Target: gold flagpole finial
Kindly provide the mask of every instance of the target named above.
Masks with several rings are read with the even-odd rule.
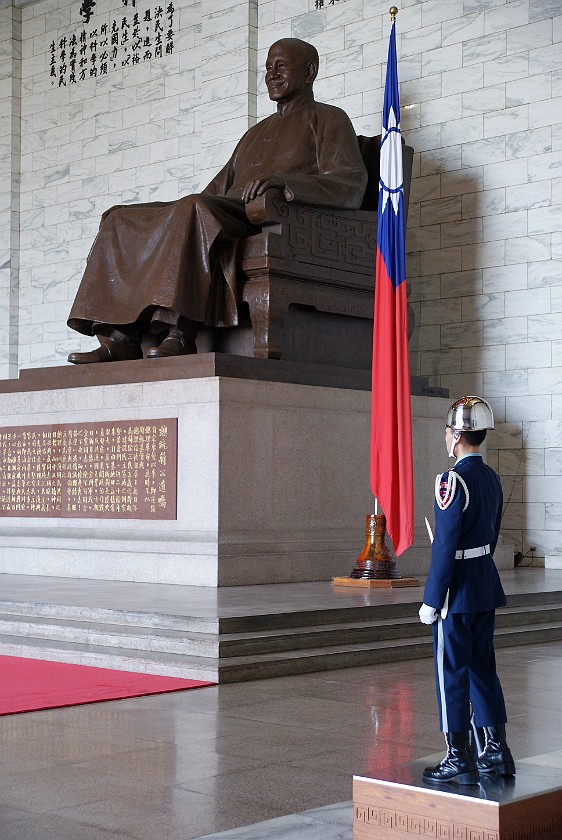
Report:
[[[396,16],[398,13],[398,9],[396,6],[392,6],[389,10],[389,12],[391,16],[391,22],[394,23],[395,21]]]

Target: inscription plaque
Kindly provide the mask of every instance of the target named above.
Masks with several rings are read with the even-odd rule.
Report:
[[[177,482],[177,418],[151,420],[119,421],[0,428],[0,517],[64,517],[134,519],[175,519]]]

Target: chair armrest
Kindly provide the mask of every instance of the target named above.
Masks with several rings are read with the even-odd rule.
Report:
[[[281,189],[268,189],[260,196],[247,203],[245,208],[247,216],[250,222],[257,226],[261,226],[278,223],[287,219],[290,214],[290,207]]]

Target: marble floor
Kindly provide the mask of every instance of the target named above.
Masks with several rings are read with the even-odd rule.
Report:
[[[426,659],[219,686],[157,696],[0,717],[0,840],[188,840],[217,835],[223,840],[351,840],[351,790],[353,774],[376,772],[376,768],[441,754],[431,659]],[[499,649],[498,666],[508,704],[510,744],[517,762],[538,761],[562,768],[562,641]]]

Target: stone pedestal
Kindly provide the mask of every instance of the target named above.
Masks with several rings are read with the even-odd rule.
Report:
[[[0,572],[84,578],[216,586],[327,580],[352,571],[363,544],[365,516],[373,507],[368,474],[370,407],[371,397],[364,373],[339,373],[312,365],[298,368],[287,363],[225,357],[221,368],[213,353],[190,359],[144,361],[22,372],[21,382],[2,382],[0,427],[178,417],[177,519],[170,521],[34,518],[0,518]],[[443,420],[450,400],[441,397],[417,395],[412,397],[415,471],[415,544],[397,560],[401,575],[426,574],[429,563],[429,544],[423,516],[432,517],[434,473],[448,465],[443,442]]]

